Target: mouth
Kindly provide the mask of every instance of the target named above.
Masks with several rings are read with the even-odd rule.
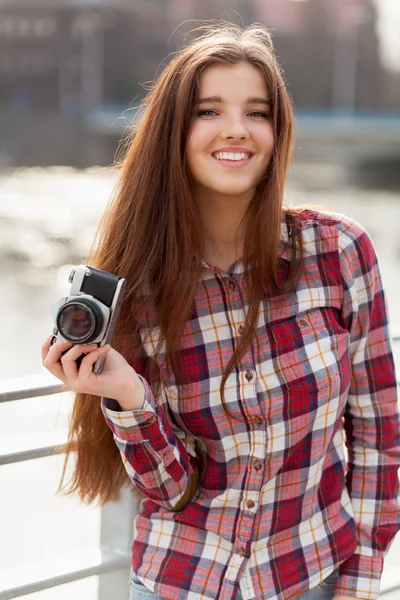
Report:
[[[242,153],[244,152],[236,153],[219,152],[215,152],[210,156],[219,163],[224,166],[235,168],[246,166],[250,161],[253,156],[253,153]]]

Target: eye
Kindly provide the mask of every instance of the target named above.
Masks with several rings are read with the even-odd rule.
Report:
[[[199,111],[198,110],[197,116],[212,116],[217,115],[215,111],[211,109],[204,109]],[[260,117],[262,118],[269,119],[270,117],[271,116],[267,113],[262,111],[251,111],[249,114],[252,116]]]
[[[267,119],[270,118],[270,115],[264,112],[260,111],[253,111],[249,114],[253,115],[257,115]]]
[[[214,111],[210,109],[205,109],[198,112],[198,116],[211,116],[206,114],[207,113],[211,113],[215,114],[215,111]]]

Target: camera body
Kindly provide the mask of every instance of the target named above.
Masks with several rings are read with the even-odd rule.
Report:
[[[110,344],[119,313],[126,286],[126,280],[122,277],[81,264],[72,270],[69,276],[71,287],[69,294],[51,305],[51,312],[55,325],[53,332],[52,344],[59,340],[64,340],[76,344],[92,344],[96,343],[100,346]],[[93,372],[99,375],[102,371],[106,357],[104,354],[93,365]],[[83,356],[76,360],[79,368]]]

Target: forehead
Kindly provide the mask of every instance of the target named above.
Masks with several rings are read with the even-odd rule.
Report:
[[[235,97],[262,96],[268,96],[268,89],[264,78],[258,68],[246,62],[242,62],[234,65],[212,65],[204,70],[200,77],[199,84],[199,97],[219,95],[223,97],[235,95]]]

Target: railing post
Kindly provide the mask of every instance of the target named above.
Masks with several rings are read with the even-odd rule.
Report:
[[[119,501],[107,503],[101,510],[101,524],[100,545],[102,550],[111,550],[127,557],[127,568],[108,573],[100,574],[99,577],[98,600],[128,600],[129,596],[130,560],[133,535],[133,526],[137,513],[140,499],[133,495],[130,488],[122,488]]]

